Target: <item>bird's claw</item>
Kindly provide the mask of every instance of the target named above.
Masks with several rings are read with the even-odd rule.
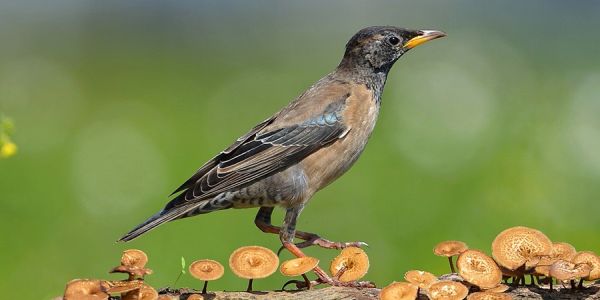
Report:
[[[317,236],[308,240],[295,244],[296,247],[300,249],[305,248],[312,246],[319,246],[326,249],[337,249],[335,250],[343,249],[349,247],[356,247],[360,248],[369,246],[367,243],[358,241],[352,242],[334,242]],[[278,257],[285,248],[284,246],[281,246],[277,252]]]

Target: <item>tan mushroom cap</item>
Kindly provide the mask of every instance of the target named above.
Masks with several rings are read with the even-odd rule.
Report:
[[[301,257],[299,258],[292,259],[283,262],[280,267],[280,272],[285,276],[298,276],[306,273],[314,269],[318,265],[319,261],[317,258],[311,257]]]
[[[486,292],[477,292],[470,294],[467,298],[467,300],[513,300],[512,296],[508,294],[498,293],[489,292],[485,291]]]
[[[584,263],[590,265],[591,269],[589,276],[583,278],[589,281],[594,281],[600,279],[600,258],[594,252],[590,251],[580,251],[572,258],[571,262],[576,264],[580,264]]]
[[[367,272],[369,268],[369,260],[365,251],[357,247],[347,247],[341,251],[341,253],[331,262],[330,269],[331,274],[335,276],[341,269],[345,267],[345,270],[339,278],[340,281],[345,282],[354,281],[363,277]]]
[[[540,260],[535,268],[535,273],[546,276],[550,276],[549,273],[550,267],[555,261],[560,260],[564,260],[569,261],[576,255],[576,250],[571,244],[563,242],[557,242],[552,244],[552,249],[549,255],[545,256],[542,256]]]
[[[109,295],[104,289],[102,285],[102,281],[99,280],[76,279],[69,282],[65,288],[64,297],[65,300],[91,300],[108,299]]]
[[[417,286],[422,289],[425,289],[438,280],[438,278],[433,274],[429,272],[418,270],[411,270],[407,272],[406,272],[404,276],[405,280]]]
[[[517,226],[505,230],[496,236],[492,244],[492,256],[499,265],[510,270],[515,270],[523,266],[530,268],[535,266],[539,261],[541,256],[545,256],[550,254],[552,247],[552,243],[548,237],[538,230],[521,226]]]
[[[410,283],[404,282],[393,282],[381,290],[379,296],[381,300],[413,300],[417,298],[418,289],[416,285]]]
[[[131,291],[123,294],[122,293],[121,300],[157,300],[159,296],[157,291],[153,288],[150,286],[146,284],[145,284],[138,290]]]
[[[437,244],[433,250],[434,254],[438,256],[442,256],[449,257],[458,255],[465,251],[469,249],[466,243],[459,241],[451,240],[447,240],[449,241],[444,241]]]
[[[462,253],[461,253],[457,260],[456,264],[458,268],[460,276],[468,282],[481,288],[484,289],[495,287],[501,283],[502,279],[502,272],[493,259],[481,251],[475,250],[468,250]]]
[[[427,292],[431,300],[460,300],[464,299],[467,295],[469,291],[467,287],[459,282],[444,280],[436,282],[430,285]]]
[[[258,279],[268,277],[276,271],[279,264],[279,258],[274,252],[267,248],[259,246],[247,246],[239,248],[232,253],[229,259],[229,265],[234,274],[241,278],[248,279]]]
[[[485,292],[498,293],[502,293],[506,291],[510,288],[508,285],[504,284],[500,284],[496,286],[488,289],[484,289],[483,291]]]
[[[205,299],[204,296],[203,296],[199,294],[192,294],[188,296],[189,297],[185,299],[187,300],[203,300]]]
[[[207,259],[197,260],[191,263],[189,267],[189,271],[192,276],[199,280],[209,281],[218,279],[222,277],[224,273],[224,267],[218,262],[213,260]]]
[[[120,281],[102,281],[102,285],[106,292],[110,294],[123,293],[139,289],[144,285],[144,281],[140,280],[134,280],[130,281],[126,280]]]
[[[148,258],[146,254],[146,253],[141,250],[135,249],[128,249],[123,252],[121,259],[121,265],[126,266],[142,268],[145,267],[146,263],[148,262]]]
[[[562,260],[558,260],[551,265],[549,275],[561,281],[565,281],[572,280],[589,276],[591,270],[591,266],[585,263],[580,264],[576,264],[568,261]]]

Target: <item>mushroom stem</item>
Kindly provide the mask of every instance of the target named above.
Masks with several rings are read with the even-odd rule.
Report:
[[[550,291],[553,291],[553,285],[554,279],[552,278],[550,278],[550,284],[549,282]]]
[[[582,277],[579,282],[578,287],[579,289],[583,289],[584,288],[583,284],[584,280]]]
[[[576,289],[575,280],[570,280],[570,283],[571,287],[573,290]]]
[[[302,274],[302,276],[305,282],[307,289],[309,289],[310,290],[312,286],[311,285],[310,281],[306,275],[307,274]]]
[[[342,265],[342,269],[341,267],[335,275],[334,273],[334,278],[337,279],[339,279],[344,273],[347,269],[347,267],[345,264],[343,267]]]
[[[202,291],[202,294],[206,294],[207,292],[207,287],[208,281],[206,280],[205,279]]]
[[[249,279],[248,287],[247,288],[247,292],[252,292],[253,288],[252,286],[253,282],[253,279]]]
[[[451,273],[455,273],[455,270],[452,258],[452,256],[449,256],[448,259],[451,271]]]

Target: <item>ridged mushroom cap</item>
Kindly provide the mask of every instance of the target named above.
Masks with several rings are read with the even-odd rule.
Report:
[[[580,251],[572,258],[571,262],[578,264],[585,263],[589,265],[591,269],[589,276],[583,278],[589,281],[594,281],[600,279],[600,258],[594,252],[590,251]]]
[[[563,260],[558,260],[551,265],[549,274],[556,279],[562,281],[574,280],[579,278],[583,278],[588,277],[592,268],[587,263],[577,264]]]
[[[498,286],[502,280],[502,272],[493,259],[481,251],[475,250],[468,250],[462,253],[461,253],[457,260],[456,264],[459,271],[459,275],[468,282],[483,289],[492,288]]]
[[[229,259],[229,265],[234,274],[241,278],[248,279],[258,279],[267,277],[274,273],[277,269],[279,264],[279,258],[274,252],[267,248],[259,246],[248,246],[239,248],[232,253]]]
[[[447,240],[449,241],[444,241],[437,244],[433,250],[434,254],[438,256],[446,256],[444,257],[456,256],[465,251],[468,250],[468,247],[464,242],[452,240]]]
[[[540,260],[535,268],[535,273],[546,276],[550,276],[549,273],[550,267],[555,261],[560,260],[564,260],[569,261],[576,255],[576,250],[571,244],[563,242],[557,242],[552,244],[552,249],[549,255],[545,256],[542,256]]]
[[[442,280],[444,281],[439,281],[429,286],[427,292],[431,300],[462,300],[467,296],[468,292],[468,288],[464,285],[458,282],[452,281]]]
[[[499,265],[509,270],[515,270],[523,266],[527,269],[535,266],[539,262],[540,257],[549,255],[552,248],[552,243],[548,237],[538,230],[521,226],[517,226],[505,230],[496,236],[492,244],[492,256]]]
[[[411,270],[407,272],[406,272],[404,276],[405,280],[408,282],[418,286],[419,288],[424,289],[425,289],[438,280],[438,279],[435,275],[431,273],[426,271],[416,270]]]
[[[318,265],[319,261],[317,258],[311,257],[301,257],[299,258],[292,259],[283,262],[280,267],[280,272],[285,276],[298,276],[306,273],[314,269]]]
[[[345,267],[343,274],[338,279],[343,282],[354,281],[359,279],[363,277],[367,272],[369,268],[369,260],[367,254],[361,248],[355,247],[348,247],[343,249],[339,255],[333,260],[330,266],[330,270],[331,274],[335,276],[341,269]]]
[[[107,293],[102,285],[102,281],[100,280],[76,279],[69,282],[65,288],[64,297],[65,300],[93,300],[108,299],[110,295]]]
[[[222,277],[224,273],[224,267],[218,262],[213,260],[207,259],[199,260],[192,262],[188,269],[191,275],[197,279],[207,281],[216,280]]]
[[[124,266],[135,267],[140,268],[144,268],[148,261],[148,257],[147,257],[146,253],[141,250],[137,249],[128,249],[123,252],[121,259],[121,265]]]
[[[389,285],[383,288],[380,293],[379,296],[381,300],[413,300],[417,298],[418,289],[416,285],[406,282],[394,282]]]

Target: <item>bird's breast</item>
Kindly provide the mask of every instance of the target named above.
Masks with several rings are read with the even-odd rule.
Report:
[[[346,107],[343,112],[343,120],[349,130],[344,137],[312,154],[302,161],[302,165],[310,186],[315,192],[323,188],[335,180],[347,171],[356,161],[364,149],[377,121],[380,106],[378,102],[375,98],[374,92],[363,85],[359,85],[353,89],[346,101]]]

